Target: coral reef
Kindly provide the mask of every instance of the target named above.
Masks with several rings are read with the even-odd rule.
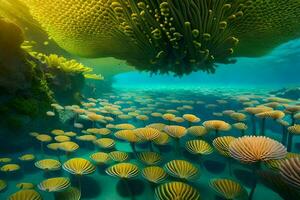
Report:
[[[207,0],[203,1],[195,0],[173,1],[168,0],[150,1],[143,0],[139,1],[102,0],[98,1],[94,0],[85,1],[75,0],[68,1],[64,0],[47,0],[43,1],[33,0],[21,0],[28,8],[33,17],[54,40],[63,48],[72,53],[89,57],[113,57],[126,60],[140,70],[165,73],[174,72],[179,75],[185,74],[199,70],[214,72],[216,67],[215,63],[229,63],[234,62],[233,57],[240,56],[262,56],[278,45],[291,39],[297,38],[299,34],[300,24],[299,25],[300,5],[299,0],[260,1],[242,0],[238,1],[224,0]]]
[[[0,87],[1,91],[0,98],[0,113],[6,118],[1,118],[0,123],[0,127],[9,127],[9,129],[18,129],[29,123],[34,119],[42,120],[44,118],[46,111],[51,109],[51,103],[79,103],[81,99],[80,91],[83,87],[85,82],[85,78],[102,79],[102,75],[87,74],[93,70],[73,60],[68,60],[53,54],[48,56],[40,53],[33,52],[30,42],[24,42],[24,38],[23,31],[15,24],[0,17]]]

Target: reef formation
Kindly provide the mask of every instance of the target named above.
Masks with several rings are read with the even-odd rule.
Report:
[[[53,54],[49,55],[34,52],[30,42],[24,41],[23,31],[15,24],[3,18],[0,18],[0,106],[0,114],[4,116],[0,121],[1,127],[8,127],[11,129],[16,129],[21,128],[26,124],[30,123],[31,119],[39,118],[45,114],[51,107],[51,103],[80,103],[80,92],[83,88],[86,78],[101,80],[103,76],[90,73],[93,70],[73,60],[68,60]],[[62,94],[68,94],[63,96]]]
[[[260,56],[265,54],[281,43],[299,37],[300,29],[300,4],[299,0],[279,0],[275,1],[265,0],[184,0],[180,1],[172,0],[158,0],[154,1],[144,0],[135,1],[131,0],[46,0],[42,1],[36,0],[21,0],[28,8],[33,17],[49,35],[64,49],[75,54],[88,57],[113,57],[124,60],[133,65],[139,70],[164,73],[173,72],[178,75],[187,74],[193,71],[201,70],[214,73],[217,63],[233,63],[236,56]]]

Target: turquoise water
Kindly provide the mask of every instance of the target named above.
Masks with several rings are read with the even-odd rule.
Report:
[[[106,102],[107,105],[116,105],[120,106],[119,110],[130,107],[134,108],[137,113],[149,116],[149,120],[144,122],[134,118],[129,120],[122,120],[112,114],[103,114],[114,118],[112,124],[129,123],[135,126],[136,128],[143,127],[148,124],[161,122],[167,124],[169,123],[160,117],[152,117],[149,113],[154,112],[168,113],[168,110],[178,110],[174,113],[177,117],[189,113],[198,116],[202,120],[192,125],[201,125],[205,120],[216,119],[223,120],[231,124],[236,121],[227,116],[221,116],[217,117],[212,113],[219,113],[225,110],[233,110],[237,111],[243,109],[244,107],[239,99],[246,97],[250,100],[256,100],[261,103],[266,103],[266,98],[270,96],[267,89],[258,91],[232,88],[227,90],[210,88],[204,89],[197,88],[181,90],[168,88],[168,89],[131,90],[133,91],[117,89],[110,93],[106,94],[102,94],[93,108],[104,108],[99,102]],[[214,150],[213,154],[202,156],[201,160],[187,152],[184,147],[186,141],[196,138],[188,134],[180,140],[180,155],[174,149],[174,141],[171,137],[168,144],[162,147],[154,145],[154,151],[160,153],[163,161],[158,165],[163,167],[169,161],[176,159],[183,159],[189,161],[199,169],[200,175],[199,179],[185,182],[193,186],[200,194],[202,199],[207,200],[216,198],[216,195],[209,186],[209,181],[214,178],[229,178],[238,182],[249,192],[254,174],[249,164],[242,164],[237,161],[233,161],[232,166],[232,175],[229,174],[228,161]],[[17,157],[26,153],[33,153],[36,157],[36,161],[45,158],[50,158],[57,159],[56,155],[50,150],[44,147],[45,153],[41,154],[39,142],[33,136],[28,136],[29,139],[27,143],[29,147],[16,153],[1,153],[1,157],[10,157],[14,159],[10,163],[17,163],[21,166],[21,170],[7,174],[1,173],[0,178],[8,180],[8,186],[4,191],[0,193],[0,199],[5,199],[11,194],[17,191],[16,184],[22,182],[30,182],[36,184],[47,178],[59,176],[70,177],[72,181],[73,186],[78,187],[77,180],[62,169],[56,172],[44,173],[34,166],[34,162],[30,162],[25,164],[17,159]],[[105,169],[115,163],[111,162],[108,164],[98,168],[95,172],[82,178],[82,199],[116,199],[114,200],[130,199],[129,194],[124,188],[126,188],[118,179],[110,176],[105,173]],[[90,142],[86,142],[78,141],[75,137],[71,140],[79,144],[80,149],[68,156],[61,154],[61,164],[73,157],[81,157],[92,161],[89,157],[92,153],[99,152],[109,152],[115,149],[121,151],[126,152],[130,154],[130,158],[127,162],[133,163],[138,166],[140,171],[146,166],[136,159],[129,144],[114,137],[116,129],[110,128],[112,133],[106,136],[115,140],[116,144],[114,149],[105,150],[97,148]],[[135,199],[154,199],[153,187],[140,175],[130,180],[129,185]],[[77,129],[72,126],[73,118],[71,114],[70,120],[66,122],[64,128],[50,125],[43,127],[38,132],[54,136],[49,132],[54,129],[62,129],[65,131],[74,131],[78,136],[85,134],[81,132],[93,126],[90,122],[81,118],[77,121],[84,125],[84,129]],[[266,198],[274,200],[278,200],[282,199],[279,195],[259,182],[254,194],[253,198],[258,200]],[[266,136],[281,142],[281,129],[279,125],[271,120],[267,120],[266,125]],[[237,137],[241,134],[236,130],[232,128],[229,132],[221,132],[221,136],[228,135]],[[54,195],[37,189],[44,199],[54,199]],[[210,132],[202,139],[211,144],[214,136],[214,132]],[[299,152],[299,148],[300,140],[295,137],[294,143],[293,152]],[[137,151],[148,151],[148,145],[142,143],[137,146]],[[244,123],[250,126],[246,133],[247,135],[252,133],[249,115]],[[188,128],[190,124],[186,122],[179,123],[171,122],[171,125],[179,125]],[[164,182],[179,180],[170,176]],[[227,100],[227,104],[218,104],[217,100]],[[100,123],[96,123],[96,127],[105,127],[107,124]],[[215,108],[207,108],[208,104],[216,104]],[[188,105],[188,109],[183,110],[177,108]],[[260,125],[257,119],[257,130]],[[65,110],[61,115],[67,115]],[[263,169],[270,170],[264,165]],[[285,120],[290,120],[288,115]],[[283,109],[282,106],[277,109]]]

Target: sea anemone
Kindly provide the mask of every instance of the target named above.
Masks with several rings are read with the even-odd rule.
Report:
[[[35,165],[36,167],[45,171],[55,171],[60,169],[61,165],[62,164],[58,161],[53,159],[42,159],[44,160],[40,160],[36,162],[35,161]]]
[[[135,133],[141,140],[149,143],[149,147],[150,151],[153,151],[152,144],[151,142],[160,136],[160,131],[156,130],[158,129],[150,128],[139,128],[134,130]]]
[[[4,190],[7,186],[7,185],[6,181],[5,181],[1,179],[0,180],[0,192]]]
[[[220,196],[225,199],[246,199],[247,195],[247,191],[238,183],[232,180],[228,179],[212,179],[209,184],[212,189]]]
[[[196,189],[189,185],[185,183],[179,182],[169,182],[158,186],[155,190],[155,195],[156,199],[161,200],[173,200],[177,199],[184,200],[200,200],[200,195],[198,191]]]
[[[102,152],[99,152],[92,154],[90,157],[93,161],[97,163],[97,165],[102,165],[107,163],[110,159],[109,154]]]
[[[111,132],[111,130],[107,128],[90,128],[86,130],[87,132],[92,134],[104,136],[109,135]]]
[[[41,147],[42,156],[44,153],[44,148],[43,147],[44,143],[52,141],[52,137],[48,135],[44,134],[40,134],[36,136],[36,139],[40,141]]]
[[[35,158],[36,157],[32,154],[25,154],[19,157],[20,162],[21,161],[25,161],[25,162],[29,161],[33,161]]]
[[[241,132],[241,136],[244,136],[245,135],[245,131],[249,128],[248,127],[245,123],[239,122],[240,123],[235,123],[232,125],[233,127]]]
[[[208,120],[210,121],[205,121],[203,124],[203,126],[209,130],[214,130],[215,132],[215,137],[219,137],[219,132],[222,131],[229,131],[231,129],[231,125],[221,120]]]
[[[43,191],[50,192],[58,192],[64,190],[70,186],[71,184],[69,178],[61,177],[57,177],[53,178],[50,178],[43,181],[39,184],[38,183],[38,188]]]
[[[196,123],[201,121],[201,119],[196,116],[192,114],[184,114],[183,117],[185,120],[189,122],[189,125],[190,127],[192,123]]]
[[[176,116],[175,115],[170,113],[165,113],[167,114],[163,114],[162,117],[164,120],[168,121],[168,125],[170,125],[171,121],[173,121],[173,120]]]
[[[153,143],[156,145],[162,146],[167,144],[169,141],[169,135],[167,133],[163,132],[161,132],[159,137],[153,140]]]
[[[185,147],[191,154],[202,155],[207,155],[212,153],[213,151],[213,149],[210,144],[203,140],[191,140],[186,142]]]
[[[68,155],[73,152],[77,150],[79,147],[80,146],[76,143],[71,141],[66,141],[68,142],[64,142],[60,143],[59,148],[61,150],[65,152],[66,152],[67,156]]]
[[[62,135],[58,135],[60,136],[56,136],[55,139],[54,137],[55,141],[59,142],[63,142],[70,141],[71,140],[69,136]]]
[[[146,165],[156,165],[162,161],[162,157],[158,153],[154,152],[139,152],[141,153],[137,153],[137,157],[140,161]]]
[[[243,162],[254,163],[254,162],[265,161],[275,159],[281,159],[285,157],[287,153],[286,148],[280,143],[275,140],[262,136],[246,136],[238,138],[229,144],[231,145],[230,146],[229,151],[231,156],[236,159]]]
[[[199,176],[199,172],[198,168],[191,163],[187,161],[183,160],[173,160],[167,163],[166,163],[164,167],[167,173],[172,176],[178,178],[185,180],[194,180],[198,178]]]
[[[21,190],[26,189],[34,189],[35,187],[36,186],[32,183],[26,182],[23,182],[16,184],[16,187],[19,189],[23,189]]]
[[[0,169],[2,172],[11,172],[18,171],[21,167],[17,164],[7,164],[3,165]]]
[[[8,200],[42,200],[42,196],[36,191],[31,189],[27,190],[21,190],[15,193],[10,196],[9,196]]]
[[[187,131],[188,130],[184,127],[182,126],[173,125],[169,126],[166,126],[164,129],[165,132],[175,140],[176,145],[175,147],[176,153],[180,155],[180,138],[181,138],[186,135]]]
[[[134,130],[121,130],[114,133],[115,137],[119,139],[124,140],[130,143],[132,150],[136,155],[136,152],[135,143],[139,142],[141,139],[136,135]]]
[[[295,135],[299,135],[300,133],[300,124],[295,124],[293,125],[288,127],[288,138],[287,149],[288,151],[292,151],[293,140],[293,136]]]
[[[92,174],[96,169],[96,167],[89,161],[85,159],[81,158],[74,158],[70,159],[63,164],[63,169],[69,173],[77,176],[78,180],[79,189],[81,192],[81,184],[80,177],[84,175]]]
[[[111,176],[117,177],[123,179],[127,179],[135,177],[138,175],[139,171],[138,167],[136,165],[129,163],[119,163],[112,166],[107,169],[106,168],[106,173]]]
[[[284,112],[277,110],[269,110],[271,111],[267,111],[261,112],[255,115],[257,117],[262,119],[261,126],[261,135],[265,136],[265,120],[269,118],[273,119],[274,120],[282,119],[285,115]]]
[[[68,172],[75,175],[79,176],[86,175],[93,173],[96,169],[94,165],[89,161],[85,159],[81,158],[74,158],[70,159],[63,164],[63,169]]]
[[[208,133],[207,129],[203,126],[192,126],[187,129],[187,133],[193,136],[198,137],[202,137]]]
[[[296,157],[294,158],[286,159],[285,161],[281,163],[280,169],[280,173],[284,181],[285,181],[293,187],[300,189],[300,157]]]
[[[243,121],[245,121],[247,117],[244,113],[234,112],[229,115],[233,120],[240,122]]]
[[[246,136],[238,138],[232,142],[231,143],[229,149],[230,154],[233,158],[238,160],[242,162],[251,163],[257,163],[256,167],[258,168],[254,168],[254,172],[255,174],[255,170],[260,170],[260,162],[276,159],[281,159],[285,157],[287,153],[286,148],[280,143],[272,139],[262,136]],[[252,187],[249,199],[251,200],[253,197],[257,182],[257,180],[255,180]]]
[[[164,170],[164,169],[158,166],[151,166],[144,168],[142,171],[142,176],[147,180],[152,183],[158,184],[162,182],[167,179],[167,174]]]
[[[67,189],[66,190],[61,192],[55,193],[55,200],[80,200],[81,196],[81,192],[76,188],[75,187],[71,187]]]
[[[114,152],[110,152],[109,155],[109,156],[113,161],[118,162],[122,162],[126,161],[129,157],[130,156],[126,153],[121,151],[112,151]]]
[[[221,136],[223,137],[218,137],[213,140],[213,145],[218,152],[222,155],[226,157],[228,161],[228,166],[229,174],[231,175],[232,172],[231,167],[231,161],[232,159],[229,150],[230,145],[236,138],[232,136]]]
[[[102,138],[95,140],[94,143],[95,144],[99,147],[105,149],[109,149],[114,148],[115,144],[115,141],[113,139],[109,138]]]

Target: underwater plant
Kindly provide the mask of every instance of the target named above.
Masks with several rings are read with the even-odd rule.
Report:
[[[161,200],[172,200],[176,199],[187,200],[192,200],[190,199],[196,200],[200,200],[200,195],[198,191],[193,187],[185,183],[181,182],[177,182],[173,181],[174,182],[169,182],[158,186],[158,187],[155,188],[155,195],[156,199]]]
[[[34,189],[35,188],[35,184],[27,182],[22,182],[17,184],[16,183],[16,187],[22,190],[25,189]]]
[[[59,161],[52,159],[42,159],[44,160],[40,160],[36,162],[35,161],[35,166],[40,169],[44,170],[45,172],[50,171],[56,171],[60,169],[61,167],[61,163]]]
[[[64,190],[69,187],[70,187],[71,184],[69,178],[61,177],[56,177],[54,178],[50,178],[43,181],[39,184],[38,183],[38,188],[43,191],[50,192],[58,192]]]
[[[186,150],[192,154],[197,155],[199,160],[198,160],[200,163],[200,167],[201,165],[201,159],[203,155],[208,155],[212,153],[213,151],[213,149],[210,144],[203,140],[190,140],[186,142],[185,146]]]
[[[118,151],[113,151],[109,153],[109,156],[113,161],[118,162],[123,162],[127,160],[128,158],[129,160],[129,156],[126,152]]]
[[[138,137],[142,140],[141,141],[147,142],[149,145],[149,150],[152,151],[153,151],[152,142],[154,140],[160,136],[160,131],[156,130],[158,129],[150,128],[137,128],[139,129],[135,129],[134,131],[137,136]]]
[[[193,164],[187,161],[183,160],[173,160],[165,164],[164,168],[169,175],[180,179],[190,181],[198,179],[198,178],[200,174],[198,168]]]
[[[225,199],[231,200],[232,199],[247,199],[248,194],[244,187],[238,183],[232,180],[228,179],[212,179],[209,184],[210,186],[217,194]]]
[[[10,196],[9,196],[8,200],[22,200],[26,199],[31,200],[42,200],[42,196],[36,191],[31,189],[23,189],[25,190],[20,190]]]
[[[281,159],[285,157],[287,153],[286,148],[280,143],[275,140],[268,138],[264,136],[244,136],[239,138],[238,138],[231,142],[229,146],[229,150],[231,157],[242,162],[251,164],[255,164],[253,167],[253,173],[256,174],[256,172],[260,170],[261,166],[261,162],[272,160]],[[250,192],[249,197],[250,200],[252,199],[257,183],[257,179],[255,179]]]
[[[0,192],[4,190],[7,186],[7,185],[6,181],[5,181],[1,179],[0,180]]]
[[[76,143],[71,141],[68,141],[60,143],[58,149],[65,152],[68,157],[72,152],[76,151],[79,147],[80,146]]]
[[[218,120],[208,120],[210,121],[205,121],[203,124],[204,127],[209,130],[214,130],[215,132],[215,138],[219,137],[219,132],[222,131],[229,131],[231,129],[231,125],[225,122],[226,121]]]
[[[155,184],[159,184],[165,180],[168,176],[164,169],[158,166],[148,166],[150,167],[145,167],[141,172],[143,177],[148,181]]]
[[[59,192],[55,193],[55,199],[58,200],[79,200],[81,197],[81,193],[78,189],[74,187],[71,187],[66,190],[61,192]]]
[[[108,175],[119,178],[123,181],[126,186],[127,191],[130,193],[130,196],[132,200],[134,199],[134,197],[130,187],[127,181],[128,179],[136,177],[139,173],[139,169],[138,166],[135,165],[130,163],[118,163],[106,169],[105,171]]]
[[[77,177],[78,181],[79,190],[81,191],[81,176],[92,174],[96,169],[94,165],[89,161],[85,159],[81,158],[73,158],[71,159],[70,159],[63,164],[62,168],[69,173],[74,175]]]
[[[289,126],[288,129],[288,138],[287,147],[287,151],[290,151],[288,152],[292,151],[293,139],[293,138],[295,135],[299,135],[300,133],[300,125],[298,124],[294,124],[296,125]]]
[[[277,110],[270,110],[272,111],[267,111],[261,112],[255,115],[256,117],[261,118],[262,122],[261,120],[261,130],[260,132],[263,137],[265,134],[265,122],[266,124],[265,120],[269,118],[274,120],[278,120],[283,118],[285,116],[284,112]]]
[[[295,158],[291,158],[287,159],[281,163],[280,168],[280,173],[284,181],[288,183],[289,185],[298,189],[300,188],[300,158],[298,157],[293,157]]]
[[[168,125],[170,126],[165,126],[164,131],[170,136],[174,139],[175,143],[175,150],[177,154],[177,155],[181,155],[180,146],[180,138],[184,137],[187,133],[187,129],[185,127],[181,126],[173,125]]]
[[[241,132],[241,136],[244,136],[245,135],[245,131],[249,128],[248,127],[245,123],[239,122],[240,123],[236,123],[232,124],[233,127]]]
[[[100,152],[95,152],[97,153],[93,153],[90,157],[97,165],[103,165],[109,162],[110,160],[109,154],[108,153]]]
[[[207,129],[203,126],[192,126],[187,129],[187,133],[196,137],[202,137],[208,133]]]
[[[300,194],[299,190],[296,189],[285,182],[280,174],[268,171],[261,171],[257,174],[259,174],[259,177],[263,184],[274,191],[278,194],[284,199],[291,199],[295,200],[300,198]]]
[[[136,154],[137,159],[141,161],[143,164],[148,165],[155,165],[159,164],[162,160],[163,159],[161,155],[159,153],[153,152],[140,152]]]
[[[141,140],[141,139],[136,135],[134,130],[121,130],[116,132],[115,131],[114,135],[116,138],[127,141],[128,142],[129,142],[133,152],[134,152],[135,155],[136,153],[136,151],[135,144]]]
[[[265,54],[278,45],[298,36],[299,28],[297,19],[299,18],[299,1],[286,2],[282,0],[278,2],[270,1],[266,2],[242,0],[237,2],[227,1],[199,1],[195,0],[179,2],[163,1],[164,0],[151,2],[143,0],[138,2],[132,1],[99,1],[93,0],[87,3],[83,3],[78,0],[73,0],[69,3],[58,0],[49,0],[41,2],[34,0],[22,0],[29,9],[34,19],[38,21],[51,38],[67,51],[89,57],[114,57],[125,60],[139,69],[154,72],[174,72],[180,75],[199,70],[210,72],[215,72],[215,63],[233,63],[232,57],[239,56],[259,56]]]

